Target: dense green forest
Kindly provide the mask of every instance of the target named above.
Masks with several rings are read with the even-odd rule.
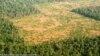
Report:
[[[86,16],[89,17],[97,19],[95,20],[100,20],[100,6],[95,6],[97,7],[91,6],[87,8],[78,8],[73,10],[73,11]]]

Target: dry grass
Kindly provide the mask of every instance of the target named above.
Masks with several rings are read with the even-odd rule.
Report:
[[[90,34],[93,36],[100,36],[100,31],[96,30],[90,30]]]

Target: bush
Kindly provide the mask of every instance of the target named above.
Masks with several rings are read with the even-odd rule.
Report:
[[[21,37],[19,36],[19,32],[17,28],[10,22],[7,20],[3,18],[0,18],[0,45],[1,49],[0,47],[0,53],[8,53],[10,51],[11,47],[9,46],[17,45],[21,43],[23,43],[23,41]]]

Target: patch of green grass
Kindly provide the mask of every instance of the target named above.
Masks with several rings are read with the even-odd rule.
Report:
[[[32,2],[37,3],[46,3],[57,2],[66,1],[64,0],[31,0]]]
[[[47,21],[43,23],[43,26],[48,27],[49,26],[53,26],[54,24],[55,23],[51,20],[47,20]]]

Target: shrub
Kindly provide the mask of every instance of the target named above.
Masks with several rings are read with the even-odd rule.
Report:
[[[21,43],[23,43],[23,41],[19,34],[19,32],[17,28],[10,22],[7,20],[3,18],[0,18],[0,45],[1,49],[0,47],[0,53],[8,53],[10,51],[11,47],[9,46],[17,45]]]

